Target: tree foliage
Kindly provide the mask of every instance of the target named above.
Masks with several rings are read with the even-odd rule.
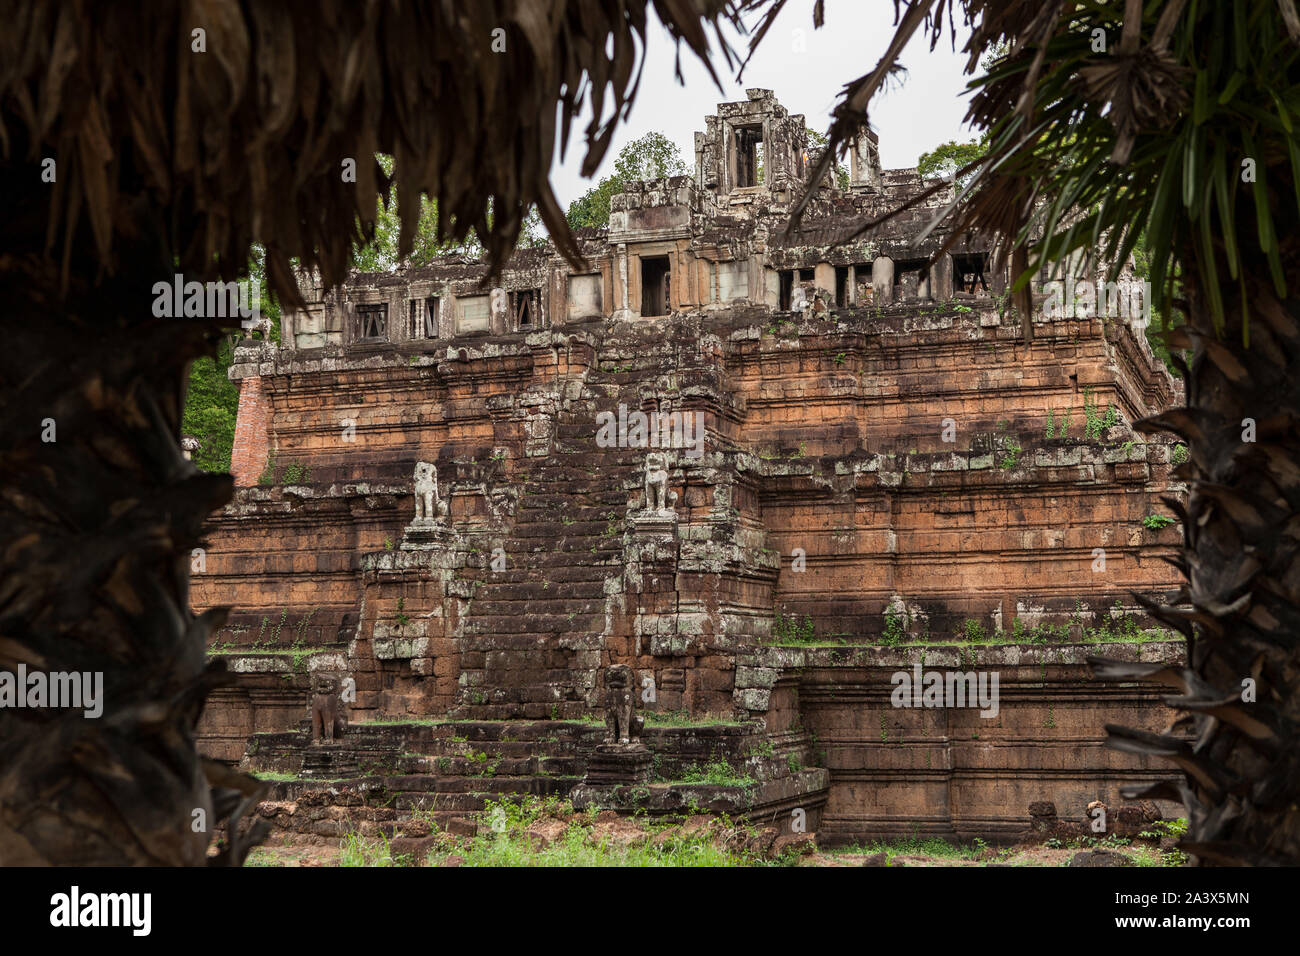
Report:
[[[611,199],[626,188],[632,182],[686,174],[688,169],[677,146],[662,133],[651,131],[626,144],[615,159],[613,171],[571,204],[567,213],[568,224],[574,229],[588,227],[603,228],[608,226]]]
[[[805,132],[807,144],[819,150],[825,151],[829,146],[826,135],[807,126]],[[843,191],[848,191],[851,183],[850,173],[843,163],[836,161],[833,167],[837,185]]]
[[[956,176],[958,171],[973,164],[987,153],[988,139],[986,135],[966,142],[951,140],[941,144],[933,150],[922,153],[918,160],[917,169],[922,177],[952,179],[960,188],[965,186],[972,174],[967,173],[960,177]]]
[[[426,195],[420,195],[420,207],[410,253],[403,257],[400,252],[402,215],[399,207],[398,188],[393,185],[387,197],[380,196],[377,200],[373,239],[354,244],[353,267],[362,272],[390,272],[401,263],[413,266],[427,265],[438,256],[457,253],[476,258],[483,256],[485,250],[474,233],[459,241],[439,237],[437,202]],[[515,246],[534,247],[546,243],[546,234],[535,206],[525,217]],[[376,157],[386,175],[392,177],[395,164],[393,156],[381,154]]]

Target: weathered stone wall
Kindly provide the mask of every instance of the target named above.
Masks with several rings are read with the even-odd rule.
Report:
[[[765,671],[795,683],[802,729],[813,733],[815,762],[831,771],[830,793],[822,816],[819,840],[827,843],[932,836],[962,839],[1012,839],[1026,829],[1031,801],[1055,802],[1063,818],[1084,822],[1087,803],[1097,799],[1114,808],[1122,804],[1119,787],[1168,779],[1168,765],[1103,748],[1104,724],[1113,723],[1158,732],[1166,726],[1170,711],[1162,705],[1159,688],[1096,683],[1089,675],[1083,658],[1096,654],[1124,660],[1182,661],[1184,646],[1176,641],[1141,645],[994,646],[939,648],[765,648],[744,659],[762,681]],[[999,705],[997,717],[981,717],[978,708],[896,707],[891,697],[899,685],[891,677],[900,671],[910,674],[923,657],[924,671],[998,673]]]
[[[766,310],[591,324],[571,332],[541,331],[515,341],[480,341],[453,360],[390,348],[356,356],[241,349],[236,375],[256,371],[269,405],[276,469],[294,469],[302,484],[244,489],[216,522],[206,572],[195,577],[195,603],[239,607],[217,642],[346,646],[358,681],[358,708],[431,714],[458,705],[483,718],[576,716],[592,705],[599,668],[618,659],[636,663],[663,688],[665,709],[729,710],[735,649],[773,637],[774,614],[810,622],[818,638],[853,641],[877,637],[893,608],[910,636],[949,639],[971,619],[990,632],[1051,622],[1103,625],[1115,606],[1133,611],[1132,590],[1157,595],[1174,586],[1173,570],[1158,559],[1176,547],[1178,529],[1147,530],[1141,520],[1179,487],[1170,475],[1171,445],[1142,440],[1121,423],[1100,437],[1084,437],[1083,388],[1130,419],[1153,410],[1124,369],[1142,361],[1147,380],[1161,381],[1129,330],[1116,337],[1098,321],[1038,322],[1030,346],[988,306],[925,315],[853,309],[775,329]],[[599,446],[598,416],[655,409],[664,399],[705,423],[703,450],[667,449],[671,515],[643,517],[646,449]],[[412,462],[436,461],[453,533],[433,553],[403,551]],[[1044,437],[1048,411],[1058,422],[1069,408],[1067,437]]]

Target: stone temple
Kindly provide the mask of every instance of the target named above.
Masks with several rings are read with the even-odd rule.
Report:
[[[820,182],[798,233],[785,228],[813,161],[802,116],[788,114],[767,90],[750,90],[747,101],[721,104],[695,139],[695,174],[639,183],[613,199],[609,228],[578,233],[587,268],[575,269],[550,247],[520,250],[491,282],[484,264],[458,256],[388,274],[358,274],[329,294],[303,276],[306,310],[283,315],[280,342],[244,340],[230,373],[240,387],[233,502],[215,516],[192,590],[194,608],[234,607],[208,652],[226,658],[238,681],[214,695],[202,723],[201,749],[220,760],[296,777],[275,784],[279,801],[315,796],[346,811],[277,817],[283,826],[329,836],[354,822],[396,828],[414,807],[455,815],[498,793],[570,794],[576,803],[666,813],[691,805],[787,825],[798,810],[824,841],[905,834],[1000,838],[1025,829],[1029,803],[1053,802],[1071,815],[1095,799],[1117,804],[1119,784],[1162,780],[1168,770],[1102,747],[1104,723],[1163,728],[1166,713],[1153,689],[1090,681],[1085,655],[1155,660],[1182,656],[1181,641],[1121,639],[1147,627],[1134,594],[1158,598],[1177,587],[1169,557],[1182,537],[1160,498],[1183,493],[1171,472],[1181,448],[1131,431],[1129,424],[1181,399],[1180,388],[1130,321],[1094,314],[1017,316],[986,241],[967,235],[932,262],[948,233],[919,234],[950,198],[949,188],[852,242],[837,241],[927,187],[914,169],[881,170],[874,133],[861,134],[847,158],[848,182]],[[998,675],[996,708],[898,701],[896,677],[924,671]],[[725,762],[745,785],[687,785],[691,769]]]

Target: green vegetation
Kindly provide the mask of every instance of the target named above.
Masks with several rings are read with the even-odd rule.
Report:
[[[377,199],[374,235],[370,242],[353,246],[353,262],[356,269],[363,272],[391,272],[399,263],[400,220],[397,185],[392,185],[387,202],[381,198]],[[422,195],[411,255],[404,261],[411,266],[425,265],[438,256],[455,252],[476,256],[482,254],[482,248],[473,232],[465,242],[459,244],[442,240],[438,236],[438,211],[436,203],[427,196]],[[536,210],[530,209],[525,219],[518,243],[519,247],[536,247],[545,243],[545,233]],[[394,157],[378,153],[375,158],[386,174],[391,176],[395,167]]]
[[[235,336],[224,336],[219,343],[215,357],[202,356],[192,364],[181,429],[182,434],[195,437],[201,445],[192,456],[192,461],[199,469],[210,472],[229,472],[238,405],[238,387],[226,377],[232,360]]]
[[[757,782],[752,776],[737,773],[726,760],[719,758],[708,763],[696,763],[684,768],[681,779],[673,782],[719,786],[727,786],[748,788],[756,786]]]
[[[787,618],[778,611],[775,616],[771,644],[810,644],[816,642],[815,626],[810,616],[805,613],[801,621],[793,616]]]
[[[921,838],[914,833],[912,837],[891,841],[875,841],[838,847],[826,851],[834,855],[886,853],[887,865],[891,865],[894,858],[900,856],[925,856],[939,859],[954,860],[973,860],[984,848],[982,841],[976,841],[976,845],[966,847],[950,843],[938,837]]]
[[[1173,448],[1171,452],[1171,463],[1176,466],[1185,463],[1189,457],[1189,452],[1186,444],[1178,443]]]
[[[716,828],[706,827],[688,831],[674,826],[637,823],[645,832],[645,838],[631,842],[611,839],[594,822],[595,813],[575,814],[568,802],[529,796],[518,803],[509,801],[489,802],[480,817],[485,823],[478,837],[454,840],[429,854],[428,865],[437,865],[454,856],[459,858],[462,866],[485,867],[559,867],[718,867],[790,864],[790,858],[767,861],[742,851],[722,847]],[[530,826],[557,823],[555,837],[539,849],[536,838],[527,832]]]
[[[1151,530],[1158,531],[1175,523],[1175,519],[1169,516],[1158,514],[1151,514],[1144,517],[1142,523],[1146,529]]]
[[[414,860],[404,856],[393,857],[389,840],[381,835],[372,839],[361,838],[357,833],[349,833],[344,838],[341,848],[340,867],[385,867],[413,865]]]
[[[739,720],[729,715],[716,715],[707,713],[694,717],[687,710],[665,711],[641,711],[637,712],[644,718],[646,725],[664,727],[697,727],[721,725],[739,725],[749,721]],[[592,715],[597,722],[603,722],[603,717]]]
[[[1058,414],[1050,407],[1047,412],[1045,435],[1047,439],[1066,437],[1069,426],[1069,419],[1072,409],[1068,409]]]
[[[298,775],[294,773],[271,771],[258,771],[253,774],[258,780],[269,782],[286,782],[295,781],[299,779]]]
[[[489,777],[494,776],[502,758],[499,756],[493,759],[486,752],[470,749],[464,756],[471,768],[467,775]]]
[[[1101,437],[1107,429],[1120,423],[1118,411],[1113,405],[1108,404],[1105,415],[1099,414],[1098,406],[1093,399],[1091,387],[1084,387],[1084,394],[1085,438],[1096,439]]]
[[[570,205],[566,217],[572,228],[596,227],[603,228],[608,227],[611,201],[613,196],[624,191],[631,182],[685,174],[689,171],[676,145],[660,132],[651,131],[623,146],[615,160],[613,173],[605,177]]]
[[[262,473],[258,477],[257,481],[259,485],[271,485],[275,483],[275,478],[277,469],[275,452],[272,450],[268,455],[267,462]]]
[[[963,143],[949,141],[938,146],[934,150],[922,153],[918,160],[917,167],[919,174],[926,178],[946,178],[954,177],[958,170],[983,157],[988,149],[989,135],[986,131],[980,138]],[[964,187],[974,173],[967,173],[953,180],[959,188]]]
[[[805,128],[806,145],[812,148],[824,152],[828,145],[828,139],[824,134],[809,127]],[[850,189],[851,181],[849,171],[842,163],[836,162],[833,167],[835,179],[840,190],[846,192]],[[759,181],[762,181],[760,163]]]
[[[896,613],[893,608],[887,608],[884,615],[885,625],[881,635],[880,644],[887,646],[896,646],[902,643],[907,634],[909,623],[905,610],[902,614]]]

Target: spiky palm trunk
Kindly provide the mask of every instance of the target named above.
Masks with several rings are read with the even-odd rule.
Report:
[[[1196,275],[1187,275],[1187,326],[1173,334],[1172,344],[1192,350],[1192,363],[1186,371],[1187,405],[1138,424],[1146,431],[1174,431],[1187,441],[1191,459],[1179,469],[1190,489],[1185,509],[1173,501],[1184,527],[1183,570],[1187,579],[1178,606],[1153,609],[1152,614],[1188,635],[1188,667],[1139,666],[1093,661],[1099,677],[1156,679],[1180,691],[1166,702],[1183,711],[1178,724],[1193,735],[1155,734],[1108,726],[1112,747],[1170,759],[1184,772],[1184,782],[1143,792],[1179,800],[1189,812],[1188,834],[1180,846],[1206,865],[1300,865],[1300,300],[1280,301],[1260,250],[1243,250],[1241,282],[1222,274],[1226,324],[1218,333]],[[1282,245],[1288,288],[1300,288],[1300,245],[1293,237]],[[1296,237],[1296,222],[1278,225],[1281,236]],[[1185,251],[1183,262],[1196,263],[1192,250]],[[1243,326],[1249,326],[1249,346],[1243,343]]]
[[[137,244],[118,278],[95,286],[96,267],[74,246],[66,297],[58,273],[30,248],[0,258],[0,299],[4,304],[4,345],[0,353],[0,670],[102,674],[102,714],[95,719],[78,709],[0,707],[0,864],[202,865],[215,827],[224,817],[247,810],[256,791],[251,782],[200,759],[193,734],[207,692],[224,674],[205,665],[205,637],[223,614],[192,615],[188,595],[191,554],[208,514],[231,496],[230,476],[201,474],[180,454],[178,436],[188,362],[210,348],[211,331],[192,320],[153,318],[151,284],[168,272],[156,249]],[[3,198],[12,226],[30,238],[43,235],[35,212],[14,187]],[[242,861],[243,846],[223,858]]]

